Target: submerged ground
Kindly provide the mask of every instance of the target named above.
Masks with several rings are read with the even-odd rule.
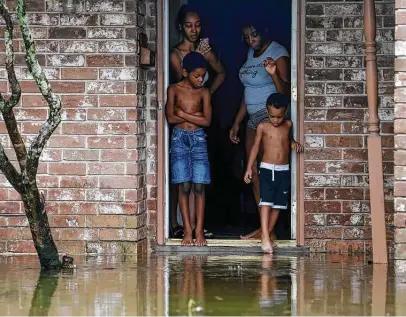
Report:
[[[36,257],[0,257],[0,315],[168,315],[324,315],[406,315],[406,274],[395,274],[392,266],[372,265],[362,257],[350,257],[335,255],[287,256],[243,256],[155,255],[147,257],[97,257],[75,258],[77,268],[54,274],[40,274]]]

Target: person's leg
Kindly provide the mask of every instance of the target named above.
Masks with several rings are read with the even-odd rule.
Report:
[[[179,224],[177,219],[178,203],[178,189],[179,185],[175,184],[170,184],[169,188],[170,196],[170,223],[172,234],[173,234],[175,238],[179,237],[179,232],[182,231],[181,235],[183,235],[183,231]]]
[[[210,177],[210,169],[207,149],[206,136],[203,129],[200,129],[194,132],[194,140],[193,138],[194,145],[191,152],[192,175],[193,191],[195,199],[196,225],[195,234],[196,240],[196,244],[200,246],[208,244],[204,236],[204,222],[205,200],[205,184],[209,184],[211,180]]]
[[[184,245],[193,245],[193,238],[189,212],[189,197],[191,190],[191,182],[184,182],[186,183],[181,183],[179,186],[179,204],[182,216],[182,219],[184,227],[184,236],[181,244]]]
[[[192,186],[193,191],[195,195],[195,202],[196,218],[197,218],[195,234],[196,234],[196,245],[201,246],[207,245],[207,242],[204,237],[204,220],[205,198],[205,185],[203,184],[195,184],[195,182]]]
[[[252,169],[252,177],[251,182],[253,190],[256,206],[259,206],[260,196],[259,180],[257,160],[255,160]],[[247,128],[246,133],[245,147],[246,151],[246,157],[248,158],[250,154],[255,138],[256,130],[251,128]],[[261,228],[260,228],[246,235],[243,235],[239,238],[244,239],[261,239]]]
[[[270,237],[269,232],[269,227],[268,227],[271,208],[271,207],[266,205],[262,205],[260,209],[261,229],[261,244],[262,250],[266,253],[273,253]]]
[[[268,226],[269,232],[272,232],[274,230],[275,226],[276,223],[279,215],[279,209],[272,209],[270,213],[270,216],[268,220]],[[272,237],[271,236],[270,242],[271,240],[272,246],[276,246]]]

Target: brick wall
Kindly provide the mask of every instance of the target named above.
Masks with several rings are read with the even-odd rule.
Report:
[[[396,56],[395,63],[395,132],[396,133],[395,140],[395,189],[394,193],[395,199],[395,259],[406,260],[406,168],[406,79],[406,1],[396,1],[396,21],[395,40],[396,38],[395,51]],[[403,260],[403,271],[406,271],[406,266]]]
[[[153,200],[155,193],[153,153],[147,152],[147,146],[154,142],[155,129],[145,121],[153,117],[150,93],[154,83],[148,71],[137,68],[138,47],[137,34],[142,31],[149,34],[152,47],[154,39],[155,1],[143,0],[79,0],[77,13],[69,15],[63,14],[61,3],[57,0],[27,0],[28,17],[36,43],[38,58],[52,84],[53,91],[61,95],[63,104],[63,121],[50,139],[41,159],[38,180],[47,200],[46,207],[54,237],[61,252],[86,253],[135,253],[147,247],[148,206],[155,210]],[[32,244],[26,218],[18,194],[0,174],[0,253],[9,252],[22,253],[35,251]],[[36,135],[47,114],[47,107],[35,84],[30,78],[23,56],[23,44],[16,26],[15,42],[17,71],[23,93],[22,100],[15,110],[20,129],[27,141]],[[3,122],[0,122],[0,139],[11,159],[15,159]],[[0,91],[5,92],[7,88],[7,79],[4,67],[4,54],[0,55]],[[15,10],[15,1],[8,1],[10,9]],[[4,24],[1,20],[0,32],[4,37]],[[4,53],[4,40],[0,46]]]
[[[367,152],[367,108],[363,35],[363,1],[315,1],[308,0],[306,4],[305,113],[305,139],[306,143],[305,164],[305,241],[313,250],[333,252],[369,252],[371,248],[371,236],[368,179]],[[394,10],[395,0],[375,1],[377,17],[377,38],[379,78],[379,110],[382,136],[386,206],[389,245],[393,246],[393,198],[393,151],[394,141],[393,134],[394,22]]]

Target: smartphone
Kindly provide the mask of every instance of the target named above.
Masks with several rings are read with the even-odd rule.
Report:
[[[200,41],[201,44],[203,45],[207,45],[208,47],[209,43],[209,38],[202,38]]]

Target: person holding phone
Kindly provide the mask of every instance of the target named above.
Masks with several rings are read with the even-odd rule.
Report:
[[[195,51],[203,55],[211,68],[216,74],[209,88],[210,92],[213,94],[221,85],[224,81],[226,75],[225,70],[222,64],[211,49],[208,38],[202,38],[201,35],[202,28],[199,14],[194,9],[188,5],[183,5],[180,9],[177,16],[176,23],[177,29],[183,34],[183,40],[172,49],[170,55],[170,65],[174,81],[179,82],[182,78],[182,63],[184,56],[193,51]],[[207,83],[208,77],[208,73],[205,79],[205,83]]]
[[[199,14],[190,5],[183,5],[179,10],[176,20],[176,24],[177,30],[183,34],[183,40],[173,47],[170,53],[170,66],[172,83],[180,82],[183,78],[183,60],[186,55],[194,51],[202,54],[208,63],[209,67],[214,71],[215,77],[210,81],[210,85],[208,85],[209,74],[206,72],[203,85],[207,87],[212,95],[221,85],[225,79],[226,73],[222,64],[211,49],[208,38],[202,38],[202,28]],[[179,225],[177,218],[178,196],[179,194],[176,186],[170,185],[170,233],[171,237],[176,238],[183,239],[184,233],[184,228]],[[196,219],[196,215],[193,207],[190,211],[190,217],[192,228],[195,229]],[[210,232],[204,228],[204,235],[205,239],[214,237],[213,233]],[[194,200],[193,193],[190,200],[192,205]]]

